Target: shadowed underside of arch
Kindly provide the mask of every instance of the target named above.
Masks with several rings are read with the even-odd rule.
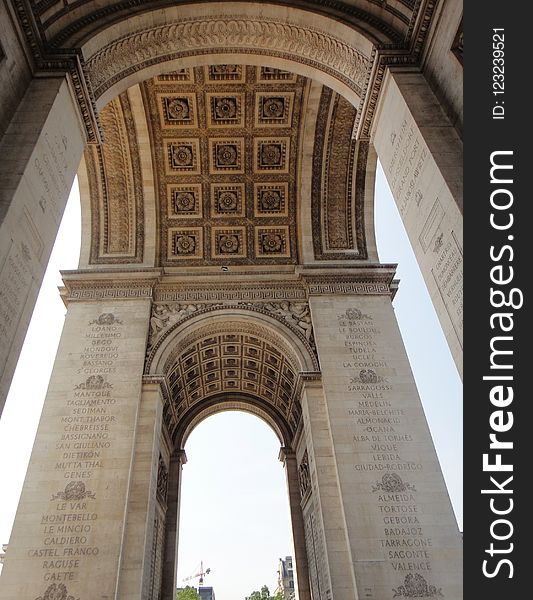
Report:
[[[268,56],[284,64],[283,68],[318,79],[344,95],[358,108],[358,129],[363,136],[368,134],[386,64],[416,64],[427,34],[436,3],[431,0],[400,0],[384,3],[373,0],[268,2],[184,2],[130,0],[102,2],[79,0],[69,3],[51,0],[33,3],[29,7],[21,0],[16,0],[15,4],[22,27],[32,49],[37,70],[69,70],[85,123],[89,142],[98,142],[99,128],[96,110],[135,83],[184,65],[190,58],[208,57],[206,63],[250,62],[269,65]]]

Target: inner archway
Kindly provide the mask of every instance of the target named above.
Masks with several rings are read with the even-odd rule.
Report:
[[[278,459],[280,441],[272,429],[256,416],[240,411],[226,411],[211,416],[197,425],[186,441],[187,464],[183,467],[179,537],[177,587],[188,585],[198,586],[198,579],[182,581],[195,572],[194,568],[203,559],[204,567],[212,569],[205,581],[203,585],[212,586],[219,600],[246,597],[266,583],[273,595],[277,584],[276,573],[278,558],[294,554],[284,469]]]

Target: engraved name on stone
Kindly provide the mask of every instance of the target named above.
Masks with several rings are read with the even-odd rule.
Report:
[[[63,410],[55,416],[58,422],[59,439],[55,442],[52,469],[62,475],[65,485],[59,485],[49,499],[49,510],[41,515],[41,545],[28,551],[30,557],[42,559],[43,581],[56,584],[78,580],[79,570],[88,568],[85,562],[99,556],[102,533],[98,528],[97,495],[93,489],[98,473],[104,468],[107,458],[111,458],[115,439],[114,431],[118,418],[117,408],[120,403],[114,395],[114,383],[109,379],[116,371],[116,363],[124,343],[121,329],[122,321],[113,313],[104,313],[89,323],[74,374],[80,377],[65,400]]]
[[[388,367],[386,357],[378,350],[385,347],[380,328],[376,327],[371,316],[358,309],[351,309],[337,316],[339,332],[347,357],[342,363],[343,370],[349,377],[346,388],[354,402],[352,406],[347,406],[346,413],[353,426],[353,441],[359,460],[353,467],[356,473],[375,476],[375,483],[368,488],[368,495],[373,497],[369,504],[375,512],[375,524],[382,532],[379,542],[392,572],[417,573],[431,571],[431,539],[425,536],[420,518],[416,487],[407,480],[410,473],[422,472],[424,466],[417,460],[409,460],[409,450],[415,438],[407,430],[410,424],[410,409],[393,402],[394,380]],[[416,143],[411,154],[411,163],[416,157]]]

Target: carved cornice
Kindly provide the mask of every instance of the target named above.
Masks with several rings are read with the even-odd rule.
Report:
[[[78,301],[97,301],[117,299],[119,300],[147,298],[152,298],[153,288],[153,282],[145,281],[145,282],[110,284],[80,284],[73,286],[66,286],[66,292],[63,296],[65,302]]]
[[[153,295],[153,290],[160,277],[160,271],[152,269],[146,269],[137,271],[119,272],[108,271],[92,272],[87,270],[71,271],[62,272],[64,287],[60,292],[65,303],[73,301],[97,301],[118,299],[119,300],[147,298],[151,299]]]
[[[394,278],[395,270],[394,265],[370,265],[366,268],[359,269],[354,268],[352,274],[349,270],[339,270],[336,274],[324,272],[313,272],[309,270],[301,276],[306,285],[308,296],[346,294],[369,295],[387,295],[393,297],[397,289],[397,282]]]
[[[305,301],[307,297],[305,289],[300,282],[289,282],[276,285],[266,283],[262,285],[255,282],[208,283],[196,284],[190,283],[173,285],[165,284],[157,287],[155,291],[154,300],[158,302],[225,302],[246,302],[287,300],[294,301],[300,300]]]
[[[351,4],[337,0],[294,0],[290,2],[286,0],[275,0],[271,3],[317,12],[323,16],[336,18],[349,25],[355,25],[364,30],[372,39],[377,39],[377,32],[384,35],[393,42],[400,42],[405,36],[397,29],[389,24],[389,19],[383,20],[371,13]],[[118,2],[111,3],[81,17],[60,30],[50,42],[57,47],[64,45],[70,37],[85,29],[93,29],[94,25],[110,18],[116,18],[121,13],[130,14],[138,9],[144,9],[150,3],[145,0],[123,0]],[[87,4],[90,0],[73,0],[61,10],[57,11],[43,22],[42,27],[47,28],[77,7],[83,4]],[[408,17],[382,0],[368,0],[383,10],[393,15],[406,25],[409,21]],[[159,9],[163,5],[192,4],[191,0],[183,0],[179,3],[174,0],[158,0],[151,4],[157,4]],[[34,10],[38,16],[45,11],[40,7],[47,7],[54,0],[43,0],[39,4],[39,9]],[[412,10],[415,0],[399,0]]]
[[[102,137],[96,110],[96,106],[81,54],[81,49],[53,49],[47,44],[41,27],[37,25],[33,15],[23,0],[14,0],[13,4],[21,26],[27,41],[33,60],[34,73],[55,75],[60,74],[68,76],[79,109],[79,113],[84,125],[87,143],[101,143]]]

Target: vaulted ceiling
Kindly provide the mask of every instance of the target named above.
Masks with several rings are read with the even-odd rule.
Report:
[[[352,140],[356,110],[338,94],[310,79],[273,67],[221,64],[182,69],[154,77],[114,99],[99,113],[105,141],[86,146],[81,195],[90,205],[91,235],[88,265],[143,263],[150,266],[183,267],[238,265],[293,265],[302,261],[300,218],[306,220],[312,229],[314,255],[317,260],[366,258],[363,209],[367,149]],[[301,201],[302,184],[313,198]],[[309,100],[312,84],[314,101]]]

